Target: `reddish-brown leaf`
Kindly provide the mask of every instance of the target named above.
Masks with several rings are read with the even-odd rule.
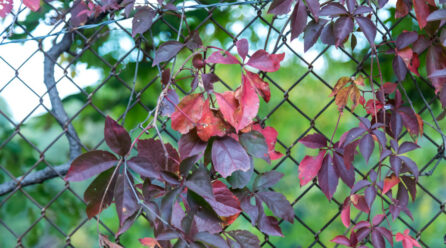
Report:
[[[112,180],[112,175],[115,170],[111,168],[99,175],[87,188],[84,193],[84,199],[87,203],[86,212],[89,219],[95,216],[105,209],[112,203],[113,197],[114,187],[115,189],[116,175]]]
[[[428,17],[430,13],[429,11],[429,7],[425,1],[426,0],[413,0],[414,7],[416,15],[416,16],[420,29],[423,29],[427,24],[427,17]]]
[[[271,14],[278,15],[288,14],[291,8],[291,4],[293,3],[293,0],[274,0],[270,6],[269,10],[268,8],[268,13]]]
[[[216,136],[222,137],[227,133],[230,127],[220,116],[219,112],[215,110],[211,110],[209,104],[209,97],[205,103],[203,109],[202,117],[197,124],[197,134],[200,138],[200,139],[204,141],[208,141],[211,137]]]
[[[131,140],[130,136],[126,130],[114,120],[107,116],[105,121],[104,136],[106,142],[112,151],[122,156],[126,155],[128,152],[130,148],[131,144]]]
[[[257,51],[250,57],[250,58],[246,64],[262,71],[269,72],[273,72],[277,71],[280,67],[280,62],[284,59],[285,53],[277,54],[270,54],[264,50],[262,49]]]
[[[97,150],[85,153],[76,158],[71,164],[70,168],[65,176],[65,180],[70,181],[81,181],[87,179],[100,173],[114,166],[117,162],[117,158],[112,153],[105,151]]]
[[[347,197],[344,202],[342,207],[341,214],[341,220],[344,225],[344,226],[348,228],[350,224],[350,210],[351,204],[350,199],[351,198]]]
[[[156,246],[161,247],[161,246],[156,239],[148,237],[144,238],[138,239],[140,243],[144,246],[151,248],[155,248]]]
[[[132,189],[133,185],[130,183],[131,179],[126,177],[131,175],[127,174],[121,174],[117,177],[115,186],[114,197],[116,206],[116,210],[119,218],[120,226],[122,226],[126,220],[134,214],[139,208],[138,201],[134,193],[134,189]]]
[[[298,141],[301,143],[305,146],[309,148],[316,149],[322,148],[327,146],[327,144],[328,140],[326,139],[324,135],[318,133],[307,135]]]
[[[219,216],[227,217],[235,215],[241,213],[240,203],[239,199],[233,194],[223,182],[217,180],[212,183],[212,189],[215,199],[211,200],[212,199],[206,199],[211,206],[214,210]]]
[[[246,77],[249,82],[255,87],[256,91],[265,101],[265,102],[269,102],[271,94],[269,86],[269,84],[262,79],[260,77],[258,74],[248,71],[246,71]]]
[[[144,139],[146,140],[139,139],[137,145],[138,156],[146,158],[154,167],[157,167],[153,169],[158,171],[165,170],[169,171],[176,174],[179,170],[179,163],[180,159],[178,153],[172,145],[166,142],[163,149],[163,146],[160,140],[150,139]],[[166,155],[164,149],[168,150]]]
[[[197,93],[196,94],[192,94],[185,97],[181,100],[177,107],[176,111],[172,114],[171,119],[171,124],[173,129],[183,134],[185,134],[189,132],[201,118],[204,104],[203,94]]]
[[[225,92],[220,94],[220,93],[215,92],[215,94],[220,110],[223,115],[224,119],[235,128],[238,126],[236,121],[234,117],[236,111],[239,107],[239,104],[237,100],[233,91],[227,91]]]
[[[200,140],[198,136],[193,131],[186,134],[181,136],[181,137],[178,143],[178,147],[180,155],[181,160],[183,160],[186,158],[191,157],[195,155],[203,153],[206,149],[207,143]]]
[[[308,155],[304,157],[299,166],[299,173],[300,185],[302,186],[306,184],[312,180],[318,173],[322,165],[323,159],[326,152],[325,150],[321,150],[317,156],[313,157]]]
[[[397,0],[396,6],[395,17],[396,19],[401,18],[405,16],[409,13],[410,10],[408,5],[405,0]]]

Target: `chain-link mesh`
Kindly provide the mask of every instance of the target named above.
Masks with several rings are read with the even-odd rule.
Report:
[[[22,9],[11,15],[19,21],[6,27],[1,37],[6,37],[11,29],[26,39],[2,39],[0,58],[1,77],[0,84],[0,98],[6,98],[9,105],[17,104],[22,107],[0,105],[0,118],[3,131],[0,131],[0,178],[2,195],[0,199],[0,243],[6,246],[69,247],[90,247],[97,237],[96,219],[88,220],[84,211],[85,203],[81,194],[89,183],[68,183],[63,180],[71,158],[75,157],[83,150],[97,149],[104,146],[101,124],[108,113],[115,116],[129,129],[141,130],[139,124],[153,111],[156,97],[160,90],[158,69],[151,67],[155,46],[164,40],[175,39],[178,33],[178,20],[162,15],[153,23],[159,33],[150,32],[150,40],[143,37],[133,40],[127,19],[93,23],[76,30],[63,29],[69,24],[64,19],[50,20],[55,23],[45,36],[29,30],[30,25],[22,24],[22,20],[28,13]],[[273,190],[284,192],[296,212],[294,224],[279,221],[286,238],[270,237],[252,229],[261,239],[261,247],[330,247],[335,245],[328,241],[346,230],[339,221],[340,207],[347,191],[343,188],[329,203],[323,196],[316,181],[302,188],[298,184],[298,162],[308,151],[296,145],[300,138],[311,132],[318,132],[329,137],[333,129],[333,113],[337,111],[333,99],[328,97],[337,78],[347,73],[353,76],[359,73],[369,77],[371,53],[365,48],[335,48],[318,44],[307,53],[303,53],[302,40],[290,41],[287,17],[273,17],[265,13],[269,2],[243,2],[239,5],[204,5],[196,0],[198,8],[185,11],[189,24],[180,35],[181,41],[194,30],[210,38],[203,43],[220,45],[233,53],[235,41],[241,38],[249,38],[252,49],[263,48],[272,53],[285,52],[287,58],[280,72],[262,75],[272,88],[272,101],[261,106],[259,120],[279,130],[278,147],[286,155],[271,165],[256,165],[256,173],[272,170],[284,172],[287,176]],[[440,134],[426,125],[425,132],[419,141],[423,148],[416,158],[422,175],[417,185],[418,199],[410,205],[415,221],[402,216],[391,226],[396,230],[410,229],[424,247],[437,247],[442,244],[446,228],[445,191],[443,182],[446,172],[441,163],[444,158]],[[405,95],[414,100],[416,110],[425,120],[432,120],[429,112],[439,110],[431,84],[424,78],[409,77],[404,83]],[[377,16],[378,38],[382,47],[392,48],[392,34],[401,32],[401,23],[411,23],[414,18],[411,14],[390,24],[380,19],[388,16]],[[114,209],[107,209],[98,224],[101,231],[111,235],[118,229]],[[226,89],[237,85],[227,67],[210,68],[221,79],[215,89]],[[159,118],[158,124],[165,139],[174,144],[179,135],[171,130],[169,119]],[[132,237],[150,236],[148,225],[141,216],[130,231]],[[61,46],[66,36],[75,41],[60,57],[53,47]],[[39,79],[31,75],[37,70],[47,69],[46,64],[54,65],[54,75],[44,75]],[[375,165],[358,165],[356,170],[358,179],[364,177]],[[45,8],[54,15],[64,17],[64,13],[50,2],[44,2]],[[343,117],[347,129],[354,124],[356,114],[346,111]],[[246,228],[250,226],[248,217],[243,215],[232,225]],[[187,94],[188,83],[177,83],[176,88],[179,93]],[[13,50],[26,48],[26,56],[16,59]],[[127,232],[120,239],[121,244],[133,246]],[[91,76],[98,78],[88,85],[79,81]],[[44,175],[40,181],[24,180],[22,176],[38,177]],[[67,88],[72,91],[60,101]],[[429,170],[435,166],[439,166],[431,176]],[[427,103],[421,92],[429,95]],[[406,132],[400,139],[409,138]],[[364,41],[358,32],[358,41]],[[339,66],[339,72],[330,68]]]

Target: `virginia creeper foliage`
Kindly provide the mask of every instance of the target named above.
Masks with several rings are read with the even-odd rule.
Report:
[[[280,172],[254,173],[254,158],[260,158],[269,163],[284,156],[275,149],[278,133],[273,127],[265,126],[256,119],[261,101],[269,102],[272,97],[269,84],[263,79],[263,72],[274,73],[279,70],[285,53],[274,54],[263,50],[251,51],[248,39],[235,40],[236,55],[222,48],[203,45],[198,32],[192,32],[183,40],[171,40],[160,44],[154,54],[152,65],[160,68],[160,82],[162,90],[155,112],[155,121],[159,114],[171,118],[171,127],[181,135],[177,146],[162,141],[155,123],[147,125],[137,137],[132,137],[118,122],[107,116],[105,121],[104,138],[110,151],[96,150],[84,153],[73,161],[65,179],[71,182],[80,181],[95,177],[84,193],[88,218],[97,216],[111,204],[115,204],[119,223],[116,238],[129,229],[140,213],[144,212],[153,229],[154,237],[141,237],[140,244],[149,247],[260,247],[259,240],[255,235],[245,230],[225,231],[243,212],[249,217],[252,225],[267,235],[283,236],[279,223],[280,218],[293,224],[295,212],[285,196],[271,189],[283,176]],[[423,135],[423,120],[403,98],[402,92],[404,79],[426,72],[443,107],[446,107],[446,32],[444,28],[446,12],[437,1],[429,0],[397,0],[393,18],[401,18],[413,11],[418,25],[416,29],[404,31],[395,38],[375,44],[377,31],[375,14],[390,3],[386,0],[371,1],[341,0],[337,1],[299,0],[272,0],[268,12],[272,15],[289,15],[291,40],[302,36],[306,52],[318,42],[341,49],[350,39],[350,47],[355,48],[358,35],[362,35],[369,43],[371,56],[381,75],[379,60],[382,53],[391,56],[395,82],[381,78],[376,82],[373,73],[370,77],[360,74],[339,78],[330,94],[339,110],[338,125],[346,110],[353,112],[359,108],[365,109],[366,117],[357,117],[357,125],[334,140],[338,124],[330,139],[319,133],[308,134],[299,141],[305,147],[317,150],[314,156],[307,155],[300,161],[298,181],[301,187],[316,182],[327,199],[331,200],[342,182],[351,190],[342,203],[339,219],[348,230],[348,234],[333,237],[332,242],[349,247],[365,247],[368,242],[378,248],[401,241],[404,248],[421,247],[409,230],[393,230],[391,223],[401,215],[413,216],[408,207],[409,199],[416,200],[416,186],[419,175],[418,166],[406,153],[419,148],[416,140]],[[136,6],[134,0],[118,1],[103,1],[77,0],[70,10],[72,27],[82,26],[92,19],[121,11],[125,17],[132,17],[132,36],[136,39],[148,32],[156,18],[167,13],[182,17],[174,4],[159,0],[158,10],[150,6]],[[219,80],[217,75],[206,69],[217,64],[235,65],[242,73],[236,89],[222,92],[215,91],[213,84]],[[186,70],[191,71],[190,93],[180,99],[175,89],[178,74]],[[355,173],[360,159],[368,163],[378,154],[378,164],[360,179]],[[177,71],[171,71],[167,65],[186,49],[189,55]],[[13,0],[0,0],[0,17],[4,18],[13,8]],[[23,4],[33,11],[39,11],[40,1],[24,0]],[[100,244],[104,246],[119,246],[100,233]],[[354,221],[351,217],[352,207],[363,213],[362,218]],[[406,130],[414,141],[401,141],[400,137]],[[145,132],[158,133],[158,138],[140,138]],[[273,216],[266,215],[265,206],[272,212]],[[423,57],[426,67],[419,68]]]

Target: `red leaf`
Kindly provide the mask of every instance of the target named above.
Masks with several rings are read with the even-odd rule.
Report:
[[[220,110],[223,115],[224,119],[235,128],[237,127],[237,123],[234,117],[235,113],[235,111],[239,108],[239,104],[237,100],[233,91],[227,91],[225,92],[220,94],[220,93],[215,92],[215,94]]]
[[[128,180],[132,180],[126,177],[130,174],[124,175],[126,174],[121,174],[117,176],[115,188],[114,197],[116,206],[116,210],[120,221],[120,226],[122,226],[126,220],[134,214],[139,208],[138,202],[136,197],[134,193],[134,189],[132,189],[133,185],[132,186]]]
[[[379,112],[379,110],[383,108],[383,104],[377,100],[369,99],[371,100],[368,100],[365,107],[366,111],[368,114],[372,114],[374,115]]]
[[[351,198],[347,197],[344,202],[342,207],[341,216],[342,224],[343,222],[344,226],[348,228],[350,224],[350,203],[350,199]]]
[[[0,17],[5,18],[7,14],[8,14],[12,11],[13,7],[13,0],[0,0]]]
[[[226,56],[221,55],[221,51],[217,51],[213,53],[206,59],[206,63],[210,63],[227,64],[240,64],[240,63],[237,58],[230,54],[229,52],[225,51],[224,52]]]
[[[261,50],[256,51],[250,58],[246,64],[251,66],[262,71],[269,72],[273,72],[277,71],[280,67],[280,62],[284,59],[285,53],[277,54],[270,54],[265,51],[265,50],[261,49]]]
[[[161,246],[156,239],[148,237],[144,238],[138,239],[140,243],[144,246],[146,246],[150,248],[155,248],[156,246],[161,247]]]
[[[112,153],[105,151],[98,150],[85,153],[76,158],[71,164],[70,168],[65,176],[65,180],[70,181],[81,181],[91,177],[100,173],[114,166],[117,162],[117,158]]]
[[[350,240],[346,237],[344,235],[341,235],[337,236],[330,241],[338,244],[343,245],[350,247],[351,246],[350,244]]]
[[[241,170],[247,172],[250,168],[250,161],[249,157],[243,147],[235,140],[229,137],[225,137],[221,139],[217,139],[213,142],[212,149],[212,160],[215,170],[221,174],[225,178],[231,175],[235,171]]]
[[[241,39],[236,42],[236,45],[238,53],[242,58],[244,61],[248,53],[249,49],[249,45],[247,39]]]
[[[396,19],[401,18],[405,16],[409,13],[410,9],[408,8],[410,7],[406,2],[405,0],[397,0],[396,6],[395,17]]]
[[[336,172],[335,168],[333,164],[333,160],[331,155],[327,155],[324,159],[321,167],[318,173],[318,182],[320,186],[322,191],[329,200],[331,200],[336,190],[338,184],[339,178]]]
[[[400,180],[395,174],[393,174],[389,177],[386,177],[384,180],[384,184],[382,194],[386,194],[390,189],[399,184]]]
[[[128,152],[130,148],[131,144],[131,139],[127,131],[120,125],[114,120],[107,116],[105,121],[104,136],[106,142],[112,151],[122,156],[126,155]]]
[[[29,8],[34,12],[38,11],[40,8],[40,0],[23,0],[23,4]]]
[[[405,233],[400,233],[400,232],[395,235],[395,240],[399,242],[400,241],[402,241],[403,247],[404,248],[413,248],[413,246],[417,247],[421,247],[419,243],[413,238],[409,235],[409,229],[407,229],[403,232]]]
[[[318,173],[322,165],[323,159],[326,152],[325,150],[321,150],[318,155],[314,157],[310,156],[305,156],[301,162],[300,161],[299,169],[299,173],[300,185],[302,186],[306,184],[312,180]]]
[[[164,62],[168,61],[174,57],[184,48],[185,44],[175,41],[168,41],[163,43],[162,43],[156,51],[155,53],[155,57],[153,61],[152,66],[158,65],[162,62]]]
[[[274,0],[270,6],[267,13],[270,14],[279,15],[288,14],[291,8],[291,4],[293,3],[293,0]]]
[[[383,84],[383,86],[385,94],[390,94],[394,92],[397,87],[397,83],[387,82]]]
[[[198,93],[194,94],[191,94],[183,98],[178,105],[176,111],[172,114],[171,119],[171,124],[173,129],[183,134],[185,134],[189,132],[201,118],[204,104],[204,100],[202,94]]]
[[[227,217],[235,215],[241,213],[240,203],[239,199],[231,192],[223,182],[217,180],[212,183],[212,189],[215,199],[213,200],[206,198],[208,202],[214,210],[219,216]]]
[[[429,7],[426,3],[425,0],[413,0],[416,16],[420,29],[423,29],[427,24],[427,17],[428,17],[430,13],[429,11]]]
[[[298,0],[295,5],[294,9],[291,16],[291,25],[290,23],[291,29],[291,40],[293,40],[299,36],[304,30],[305,27],[307,23],[307,15],[306,8],[302,0]]]
[[[278,132],[272,127],[265,127],[263,130],[259,124],[255,124],[254,126],[253,124],[253,130],[260,132],[265,138],[265,140],[268,146],[268,150],[269,156],[271,160],[275,160],[280,158],[284,155],[279,152],[275,151],[275,145],[277,141]]]
[[[246,75],[242,75],[242,83],[241,87],[236,92],[236,98],[238,99],[240,104],[234,114],[235,116],[234,118],[237,123],[237,125],[235,128],[237,132],[242,129],[246,127],[254,121],[252,120],[256,117],[259,107],[259,99],[256,93],[254,86],[248,80]]]
[[[181,160],[183,160],[186,158],[191,157],[195,155],[203,153],[206,149],[207,143],[200,140],[198,136],[193,131],[186,134],[181,136],[181,137],[178,143],[178,147],[180,155]]]
[[[211,137],[216,136],[221,137],[225,135],[230,128],[230,126],[220,117],[219,112],[210,109],[209,102],[209,97],[204,104],[203,112],[201,118],[197,124],[197,134],[200,138],[200,139],[204,141],[208,141]]]
[[[269,84],[262,79],[260,77],[258,74],[248,71],[246,71],[246,77],[249,82],[253,85],[257,92],[265,101],[265,102],[269,102],[271,94],[270,91]]]

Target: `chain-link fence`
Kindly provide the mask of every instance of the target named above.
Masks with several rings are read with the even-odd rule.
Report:
[[[67,3],[44,1],[42,8],[47,16],[39,23],[35,13],[30,14],[20,7],[4,22],[0,48],[0,101],[0,152],[0,246],[51,247],[90,247],[97,237],[96,219],[89,220],[84,212],[85,204],[82,194],[88,183],[68,183],[62,180],[71,160],[83,151],[103,147],[102,129],[105,116],[110,114],[130,129],[137,127],[155,107],[155,100],[161,89],[158,69],[151,66],[154,49],[160,42],[176,38],[179,27],[179,17],[159,15],[148,35],[133,39],[129,27],[131,20],[119,17],[106,21],[107,17],[98,17],[95,21],[74,30],[69,29],[69,16],[62,9]],[[259,120],[277,129],[279,133],[278,147],[286,155],[271,165],[256,164],[256,173],[277,170],[285,173],[284,182],[275,189],[285,193],[295,210],[295,224],[280,222],[286,238],[270,237],[255,231],[261,240],[262,247],[330,247],[335,245],[328,241],[346,230],[339,221],[340,209],[346,190],[337,193],[330,203],[324,198],[316,182],[301,188],[298,183],[298,162],[308,150],[296,145],[299,139],[313,131],[329,136],[333,130],[333,114],[337,111],[333,100],[328,96],[338,77],[359,74],[369,75],[371,53],[359,44],[365,40],[358,36],[358,48],[335,48],[319,44],[304,54],[301,38],[290,43],[288,17],[275,17],[265,14],[270,1],[204,3],[192,1],[184,8],[188,23],[180,35],[181,40],[195,30],[202,34],[204,43],[218,45],[234,52],[234,42],[241,38],[250,40],[252,48],[264,48],[271,53],[286,52],[286,60],[282,69],[276,73],[262,75],[272,88],[272,101],[261,106]],[[410,205],[415,221],[400,216],[393,227],[400,231],[408,227],[423,246],[438,247],[443,244],[446,227],[446,192],[443,181],[446,175],[441,135],[426,124],[424,135],[418,139],[423,151],[414,155],[422,175],[417,185],[418,199]],[[429,81],[423,77],[415,78],[410,75],[403,84],[403,96],[411,98],[418,113],[426,120],[432,120],[431,113],[438,116],[439,106]],[[375,12],[378,31],[377,38],[383,47],[392,48],[392,34],[401,32],[401,26],[410,25],[415,17],[411,14],[401,19],[384,22],[389,17]],[[148,225],[141,216],[133,228],[119,239],[122,244],[131,247],[136,243],[129,238],[150,236]],[[114,209],[108,209],[99,222],[101,231],[111,235],[117,230],[117,224]],[[234,77],[227,67],[208,68],[221,78],[217,89],[231,88]],[[157,123],[166,139],[174,145],[179,136],[171,130],[169,120],[161,116]],[[363,178],[374,165],[364,166],[357,168],[357,178]],[[356,114],[344,114],[346,130],[354,123]],[[250,226],[244,215],[235,222],[235,226]],[[177,91],[186,95],[188,84],[176,84]],[[409,138],[407,132],[400,139]],[[382,69],[391,73],[391,68]]]

